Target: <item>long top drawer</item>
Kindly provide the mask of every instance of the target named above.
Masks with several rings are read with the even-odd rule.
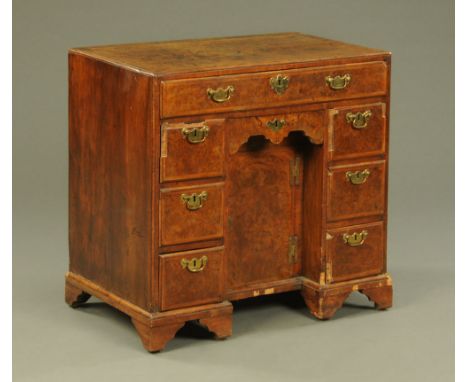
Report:
[[[384,61],[374,62],[289,70],[269,72],[184,79],[162,81],[162,108],[161,113],[164,118],[171,117],[271,107],[343,99],[378,96],[386,94],[387,86],[387,66]]]

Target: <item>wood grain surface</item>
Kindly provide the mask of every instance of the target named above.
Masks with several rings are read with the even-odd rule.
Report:
[[[151,304],[147,271],[151,261],[151,253],[152,169],[151,161],[152,127],[152,78],[132,72],[81,56],[70,55],[69,96],[69,228],[70,270],[84,276],[143,308],[149,309]]]
[[[218,38],[127,44],[74,48],[73,52],[91,56],[95,59],[103,60],[119,66],[160,75],[164,74],[193,72],[231,68],[249,68],[277,64],[292,64],[303,62],[307,63],[329,59],[342,59],[370,57],[379,57],[389,53],[383,50],[373,49],[294,32],[285,33]]]
[[[161,106],[161,114],[165,117],[183,116],[213,112],[222,112],[232,110],[241,110],[295,104],[301,104],[338,99],[344,99],[384,95],[387,87],[387,70],[386,63],[382,61],[361,64],[332,65],[310,69],[295,69],[264,73],[232,75],[163,81],[162,85]],[[226,89],[229,85],[235,89],[230,99],[224,102],[214,102],[207,96],[207,90],[221,88]],[[275,77],[279,74],[289,77],[289,86],[283,94],[278,94],[271,88],[270,79]],[[351,75],[351,80],[345,88],[337,90],[330,88],[326,81],[326,77],[342,76],[347,74]]]
[[[290,184],[290,161],[295,159],[297,155],[293,149],[286,145],[276,146],[259,137],[247,142],[241,150],[229,158],[228,162],[226,188],[226,231],[225,235],[226,257],[226,278],[227,288],[231,290],[242,288],[249,284],[288,278],[294,274],[294,266],[288,262],[288,251],[289,237],[297,233],[296,212],[296,204],[300,204],[300,200],[295,199],[294,189]]]

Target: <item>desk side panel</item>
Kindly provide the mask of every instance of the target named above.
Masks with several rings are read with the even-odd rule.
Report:
[[[70,271],[84,277],[110,292],[144,309],[151,309],[150,279],[152,234],[151,229],[152,193],[152,159],[153,78],[72,53],[69,56],[69,239]]]

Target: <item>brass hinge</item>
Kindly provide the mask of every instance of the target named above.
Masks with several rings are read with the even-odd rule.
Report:
[[[290,186],[299,185],[300,169],[300,157],[296,157],[295,159],[291,160],[290,161]]]
[[[289,263],[291,264],[295,264],[297,261],[297,251],[298,237],[295,235],[289,237],[288,255]]]

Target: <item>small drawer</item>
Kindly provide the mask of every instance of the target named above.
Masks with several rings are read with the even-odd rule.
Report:
[[[161,190],[160,198],[161,246],[193,242],[218,238],[223,236],[223,183],[214,183],[216,184],[202,185],[194,187],[181,187]]]
[[[235,118],[230,118],[226,120],[226,139],[228,147],[228,153],[231,155],[237,152],[240,146],[246,142],[253,136],[261,135],[273,143],[278,144],[282,142],[288,135],[291,131],[302,131],[307,138],[312,142],[316,144],[323,144],[324,127],[326,122],[326,112],[320,110],[308,112],[279,114],[262,116]]]
[[[222,176],[224,172],[224,138],[223,119],[215,119],[196,123],[163,123],[162,127],[161,150],[161,169],[160,178],[161,182],[179,180],[184,180]]]
[[[384,214],[385,208],[386,177],[385,170],[385,161],[377,161],[379,162],[362,163],[354,165],[335,167],[330,169],[328,178],[329,196],[327,211],[328,221],[335,221],[344,219]]]
[[[185,116],[208,113],[242,110],[343,99],[375,96],[387,94],[387,66],[384,61],[374,62],[289,70],[259,73],[171,80],[162,81],[162,106],[161,113],[163,117]]]
[[[358,225],[335,229],[327,230],[327,242],[326,246],[330,264],[328,272],[332,282],[337,282],[380,274],[384,272],[385,249],[385,234],[383,221],[377,223]]]
[[[330,130],[329,149],[332,159],[341,159],[350,158],[358,156],[383,154],[385,152],[386,138],[386,127],[385,104],[381,103],[365,105],[330,110]]]
[[[162,310],[166,310],[211,303],[222,301],[222,291],[223,247],[217,247],[209,249],[190,251],[164,255],[160,256],[161,300],[160,305]]]

